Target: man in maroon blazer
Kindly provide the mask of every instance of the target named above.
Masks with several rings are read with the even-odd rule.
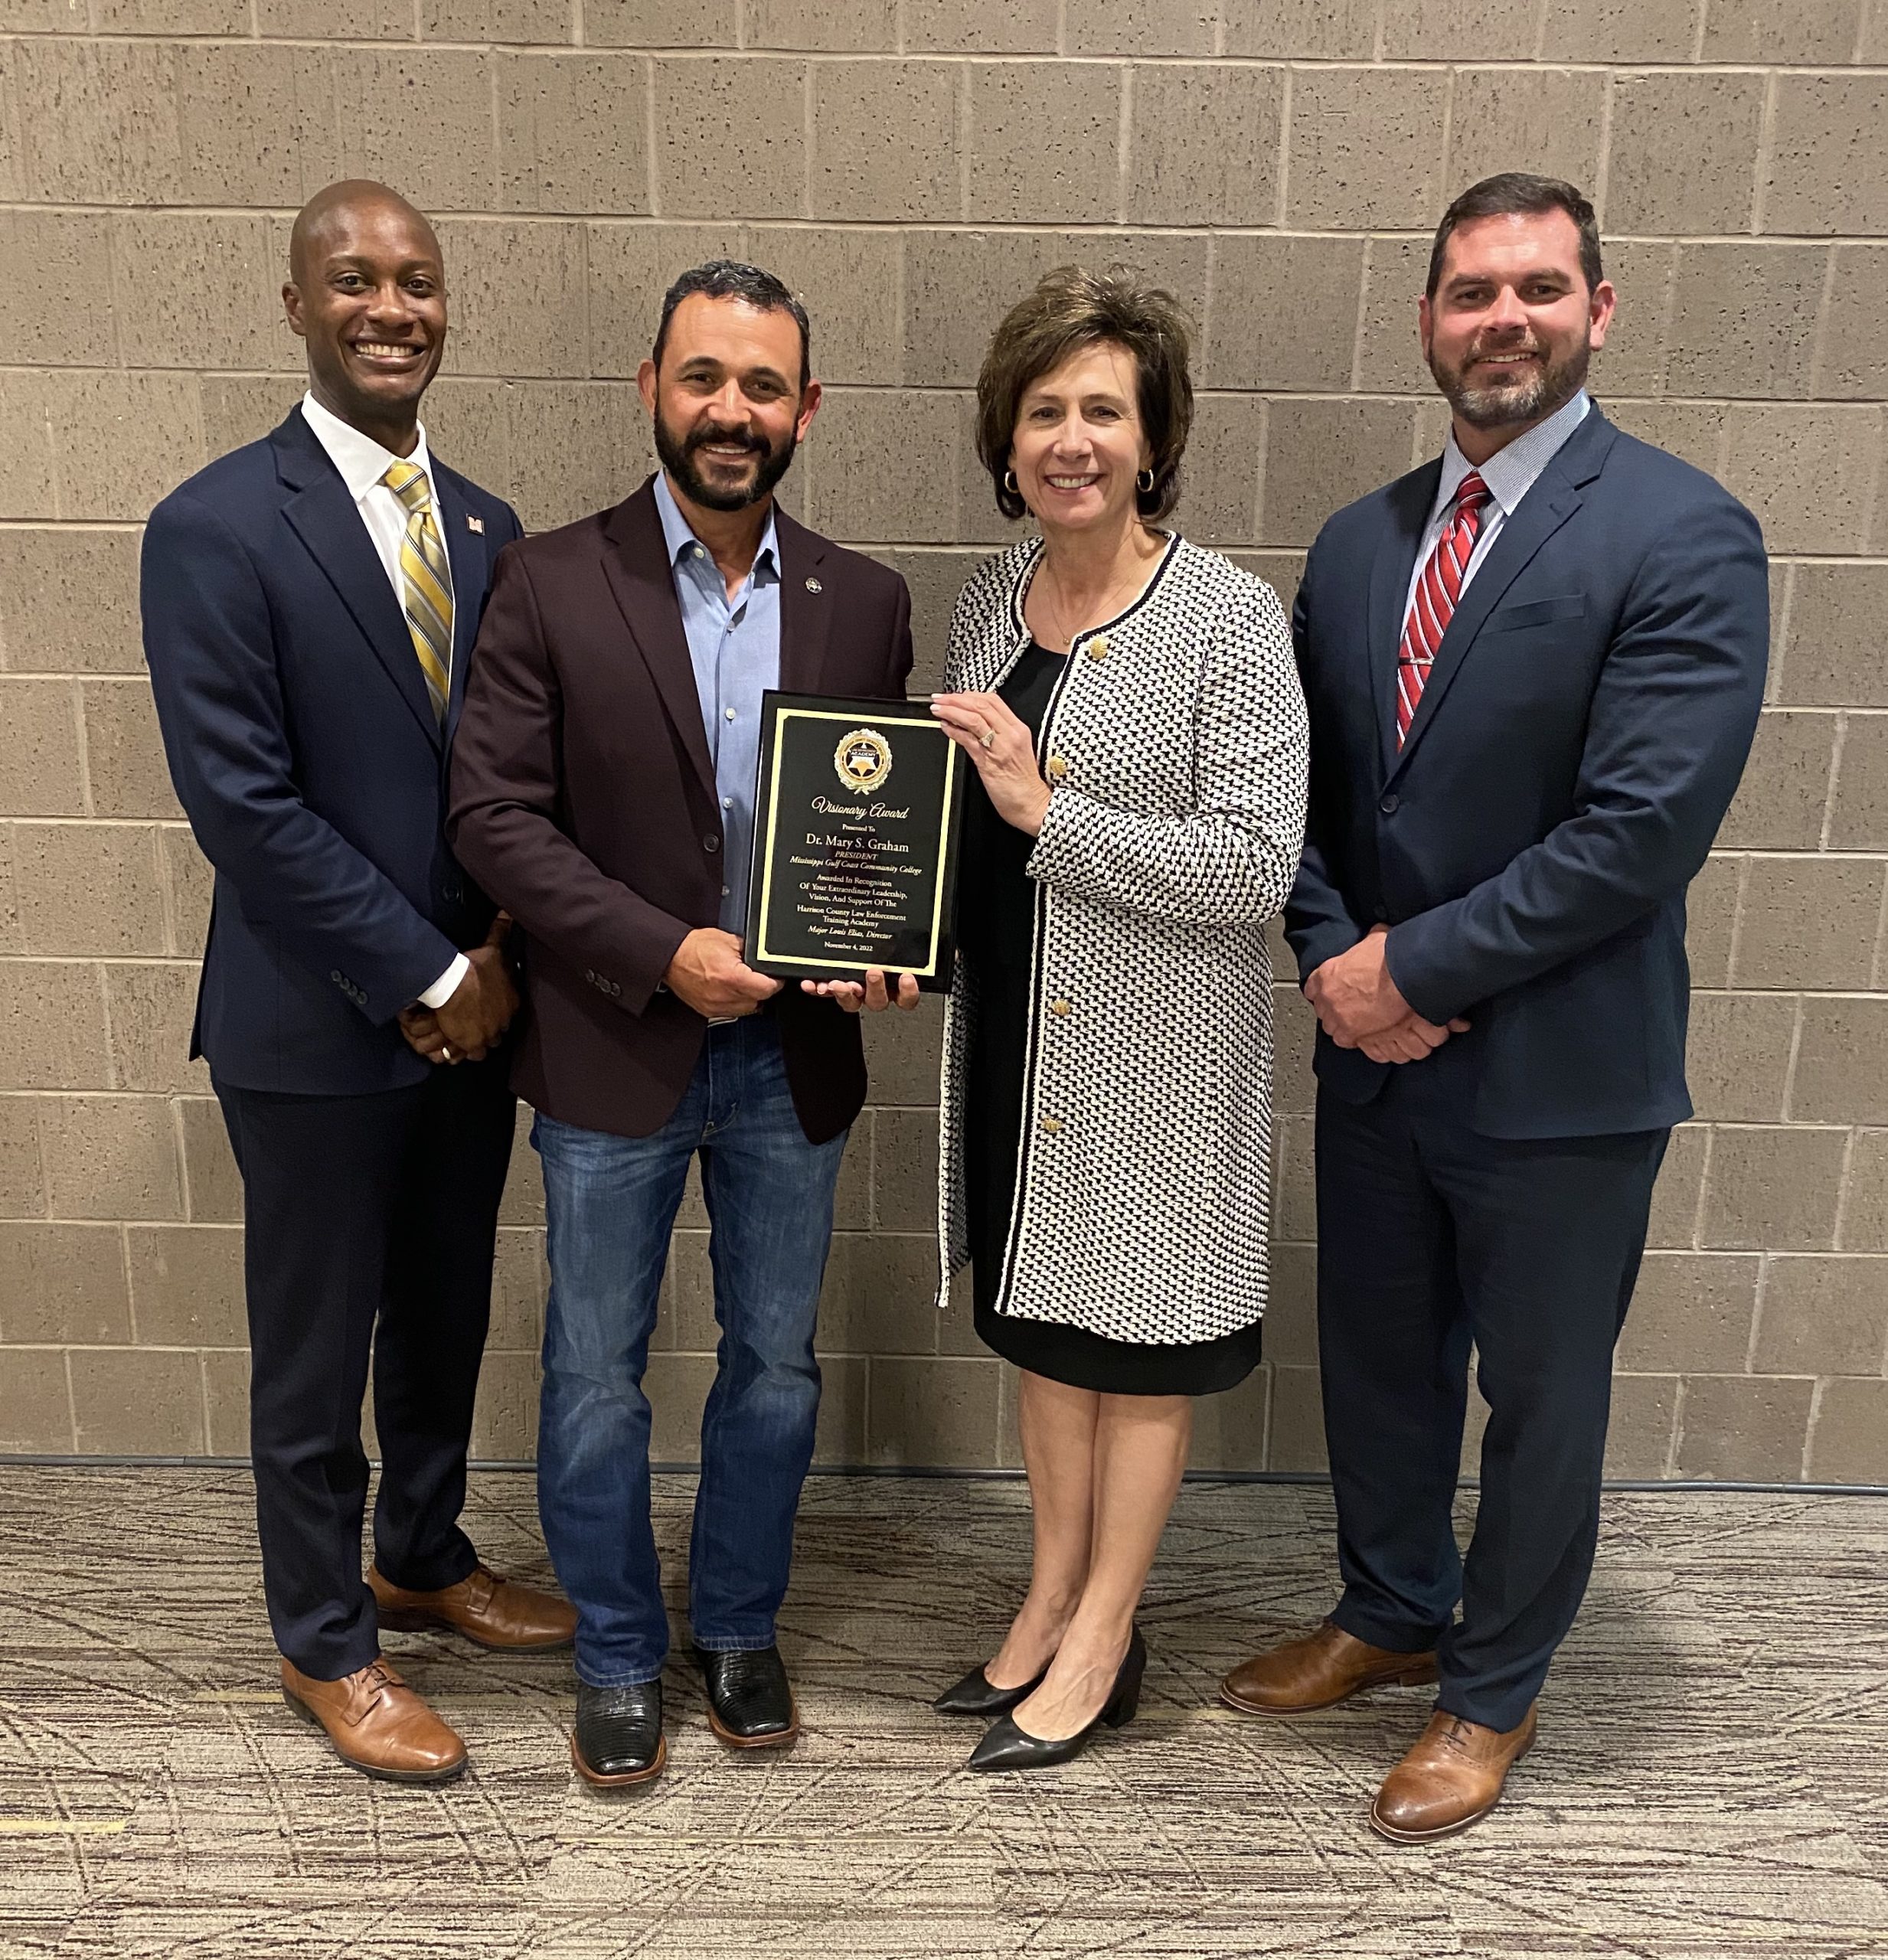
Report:
[[[460,861],[522,930],[527,1008],[514,1083],[532,1106],[546,1187],[551,1272],[539,1446],[540,1509],[553,1562],[579,1615],[575,1764],[590,1782],[614,1785],[652,1778],[664,1762],[660,1677],[668,1641],[649,1515],[649,1406],[641,1386],[671,1229],[691,1158],[701,1159],[721,1343],[701,1431],[702,1472],[691,1546],[690,1620],[717,1734],[736,1748],[790,1743],[798,1718],[774,1639],[820,1393],[812,1341],[841,1155],[866,1087],[858,1021],[835,1004],[755,973],[741,959],[761,699],[764,689],[901,697],[911,662],[909,594],[896,573],[813,535],[776,507],[773,495],[819,407],[805,310],[777,279],[720,260],[688,273],[669,290],[639,387],[652,416],[661,472],[615,509],[513,546],[501,557],[455,747],[450,834]]]

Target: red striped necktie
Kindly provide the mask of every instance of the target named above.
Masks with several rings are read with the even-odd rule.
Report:
[[[1454,507],[1418,580],[1400,642],[1398,656],[1397,747],[1402,748],[1428,680],[1431,665],[1457,605],[1481,526],[1482,512],[1491,495],[1478,472],[1471,471],[1458,485]]]

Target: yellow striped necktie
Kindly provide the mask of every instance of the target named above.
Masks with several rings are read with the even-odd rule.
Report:
[[[404,614],[437,721],[443,722],[449,697],[452,652],[452,604],[446,555],[433,512],[430,481],[426,472],[413,463],[397,460],[381,479],[396,495],[408,513],[399,556]]]

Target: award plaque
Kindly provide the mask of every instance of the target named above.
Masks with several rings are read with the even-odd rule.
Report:
[[[778,978],[861,978],[867,968],[914,975],[921,989],[943,991],[950,985],[955,847],[965,760],[923,704],[768,691],[764,696],[745,959],[753,969]]]

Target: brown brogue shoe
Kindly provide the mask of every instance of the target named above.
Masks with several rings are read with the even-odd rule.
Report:
[[[1385,1685],[1418,1685],[1433,1683],[1438,1677],[1434,1652],[1400,1652],[1375,1647],[1356,1638],[1327,1619],[1313,1632],[1244,1661],[1221,1683],[1220,1699],[1227,1705],[1245,1713],[1285,1717],[1301,1715],[1331,1707],[1367,1689]]]
[[[568,1647],[574,1640],[577,1622],[576,1609],[561,1599],[518,1582],[501,1579],[482,1564],[457,1585],[433,1591],[416,1591],[394,1586],[374,1565],[368,1573],[382,1628],[398,1631],[440,1629],[457,1632],[480,1646],[500,1651],[541,1651]]]
[[[1398,1844],[1420,1844],[1449,1836],[1472,1827],[1493,1808],[1502,1792],[1507,1772],[1534,1743],[1537,1732],[1537,1710],[1531,1707],[1523,1722],[1511,1731],[1501,1732],[1438,1710],[1423,1736],[1384,1782],[1370,1810],[1370,1821],[1379,1834]]]
[[[336,1681],[321,1681],[304,1674],[285,1658],[280,1665],[284,1700],[299,1715],[324,1730],[342,1761],[371,1777],[396,1782],[423,1784],[449,1782],[464,1771],[468,1756],[464,1742],[382,1658]]]

